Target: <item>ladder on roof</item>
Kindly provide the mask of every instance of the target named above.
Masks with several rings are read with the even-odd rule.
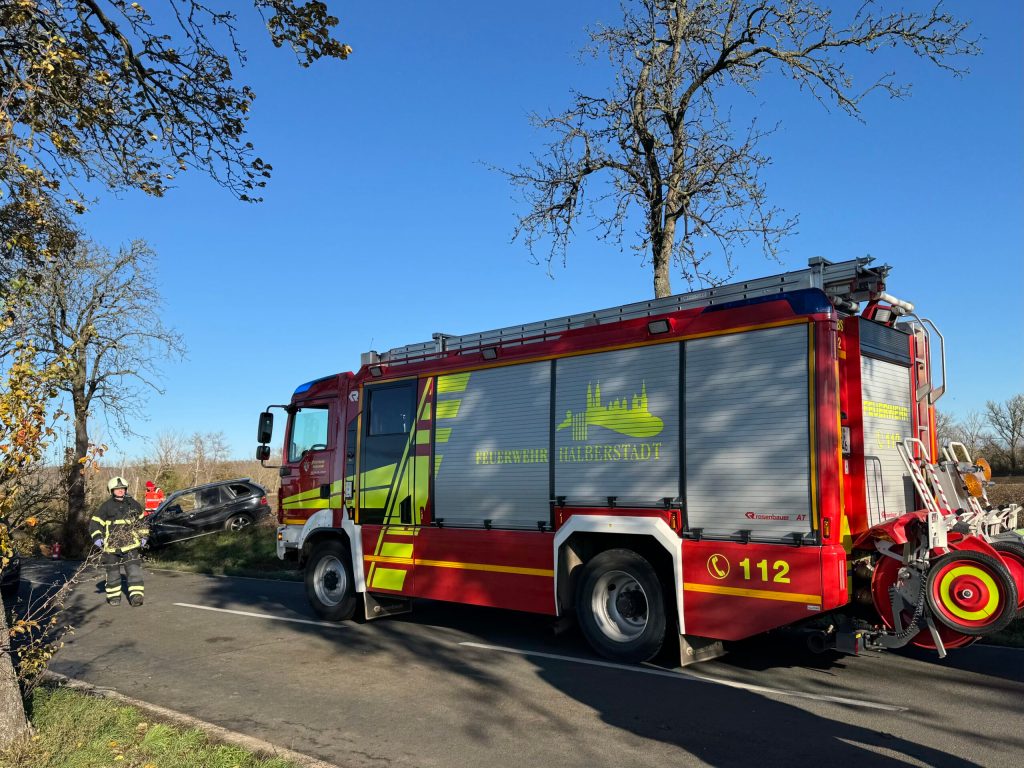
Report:
[[[391,364],[439,357],[458,351],[491,347],[507,347],[554,340],[563,332],[573,329],[665,314],[677,311],[752,299],[801,289],[816,288],[823,290],[836,306],[855,313],[858,302],[864,301],[885,290],[885,280],[891,268],[886,265],[867,267],[874,258],[866,257],[835,263],[819,257],[809,259],[808,268],[671,296],[537,322],[464,335],[434,334],[432,340],[393,348],[383,353],[372,351],[362,354],[362,364],[387,363]]]

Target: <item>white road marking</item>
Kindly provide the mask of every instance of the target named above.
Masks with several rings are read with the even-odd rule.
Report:
[[[148,567],[144,570],[155,572],[172,573],[199,576],[210,578],[232,579],[262,581],[280,583],[284,583],[301,584],[301,581],[293,579],[282,579],[258,577],[250,577],[222,574],[214,574],[163,568]]]
[[[302,624],[335,628],[336,629],[344,628],[344,624],[332,622],[309,620],[277,616],[270,614],[233,610],[193,604],[183,603],[173,603],[174,606],[184,607],[251,617]]]
[[[577,657],[516,649],[470,642],[460,642],[462,646],[513,654],[550,659],[676,679],[686,679],[760,693],[831,702],[851,706],[897,712],[907,711],[908,708],[904,707],[823,694],[816,694],[792,690],[770,688],[753,684],[743,683],[704,675],[686,670],[673,671],[646,667],[641,667]]]

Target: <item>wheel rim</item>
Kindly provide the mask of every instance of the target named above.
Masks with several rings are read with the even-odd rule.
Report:
[[[314,590],[319,601],[328,606],[337,606],[344,598],[347,591],[347,574],[342,563],[337,557],[327,556],[319,561],[314,572]]]
[[[243,516],[240,516],[233,519],[230,526],[232,531],[239,531],[249,526],[250,522],[248,518]]]
[[[594,586],[591,605],[593,615],[600,630],[608,638],[617,642],[628,642],[638,639],[644,632],[648,623],[648,604],[647,595],[638,581],[631,575],[622,571],[609,571],[600,576]]]
[[[1001,617],[1002,609],[1002,596],[994,575],[984,564],[965,560],[953,559],[940,565],[929,577],[929,586],[939,618],[949,626],[980,629],[992,624]]]

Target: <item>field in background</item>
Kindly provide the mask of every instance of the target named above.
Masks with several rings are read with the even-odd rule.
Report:
[[[1000,506],[1012,503],[1020,504],[1024,509],[1024,476],[993,477],[994,485],[986,489],[989,500],[993,505]],[[1018,527],[1024,527],[1024,511],[1018,517]]]

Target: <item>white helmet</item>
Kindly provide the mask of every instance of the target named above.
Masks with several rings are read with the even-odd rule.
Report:
[[[129,486],[127,481],[121,476],[115,476],[109,480],[107,484],[108,490],[112,493],[115,489],[120,488],[127,489]]]

